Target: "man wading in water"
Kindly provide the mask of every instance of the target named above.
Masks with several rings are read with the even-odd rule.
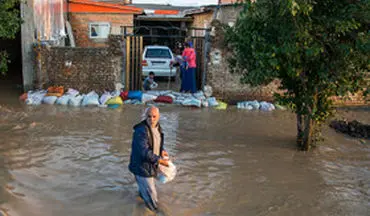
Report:
[[[150,210],[155,211],[157,210],[157,202],[158,202],[155,184],[155,178],[157,175],[159,163],[160,164],[168,167],[168,160],[161,159],[164,157],[168,157],[168,153],[163,149],[164,137],[159,122],[160,115],[158,107],[151,107],[146,109],[144,116],[144,120],[138,124],[134,126],[134,131],[132,143],[132,148],[130,160],[129,169],[135,176],[138,187],[140,197],[143,199],[146,205]]]

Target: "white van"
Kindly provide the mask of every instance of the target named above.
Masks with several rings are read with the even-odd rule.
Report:
[[[142,66],[143,76],[148,76],[150,72],[154,72],[155,76],[158,77],[175,77],[176,75],[176,70],[174,67],[171,72],[171,63],[174,62],[174,57],[172,52],[169,47],[165,46],[146,46],[144,49],[142,60]]]

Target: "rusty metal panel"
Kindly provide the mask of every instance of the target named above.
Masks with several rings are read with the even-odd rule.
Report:
[[[141,66],[143,47],[143,40],[142,36],[126,36],[126,81],[125,90],[141,90],[142,80],[142,66]]]
[[[130,62],[130,57],[131,59],[130,50],[131,50],[130,43],[131,39],[130,37],[126,37],[126,70],[125,74],[126,78],[125,85],[125,89],[126,91],[130,90],[130,67],[131,69]]]

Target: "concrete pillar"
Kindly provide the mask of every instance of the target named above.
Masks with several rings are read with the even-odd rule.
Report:
[[[35,41],[34,35],[35,31],[35,28],[33,14],[33,0],[26,0],[21,2],[21,17],[23,21],[21,28],[21,32],[22,54],[22,65],[23,85],[24,91],[29,91],[27,90],[33,89],[33,85],[35,77],[34,59],[33,44]]]

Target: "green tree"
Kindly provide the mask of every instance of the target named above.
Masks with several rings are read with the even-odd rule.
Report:
[[[243,74],[241,82],[253,85],[264,85],[277,78],[281,80],[282,84],[281,88],[287,91],[282,95],[275,94],[276,98],[280,103],[290,105],[297,117],[297,144],[302,150],[307,150],[316,143],[320,129],[320,124],[326,120],[333,111],[331,97],[337,95],[344,95],[349,92],[353,93],[362,90],[365,73],[369,73],[370,65],[369,61],[370,39],[369,27],[370,21],[370,0],[258,0],[253,3],[246,1],[241,4],[244,8],[234,26],[226,29],[226,41],[233,51],[235,56],[230,59],[230,68]]]
[[[14,39],[18,31],[20,30],[21,22],[19,7],[19,0],[0,0],[0,40],[9,39]],[[4,74],[7,72],[8,68],[8,62],[9,64],[8,55],[6,51],[7,50],[1,50],[0,48],[0,73]]]

